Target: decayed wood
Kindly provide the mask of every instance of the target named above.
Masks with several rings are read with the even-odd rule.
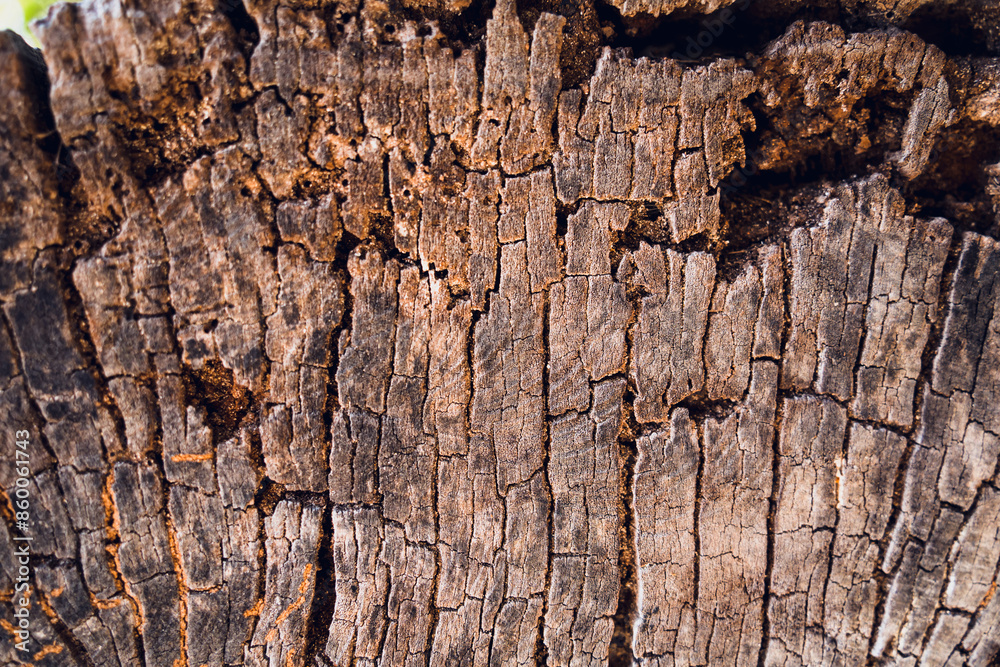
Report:
[[[9,33],[0,34],[0,77],[9,100],[0,110],[0,442],[12,452],[15,428],[31,433],[32,577],[30,651],[0,642],[0,657],[11,664],[103,666],[592,665],[989,665],[1000,651],[1000,486],[1000,255],[995,224],[968,215],[997,209],[995,127],[1000,124],[997,59],[955,56],[894,25],[948,2],[874,3],[894,15],[865,33],[822,22],[798,22],[745,58],[649,59],[615,48],[575,53],[582,43],[610,43],[589,1],[544,7],[458,2],[140,2],[57,6],[38,26],[42,55]],[[610,2],[630,30],[651,22],[746,6],[716,2]],[[12,466],[0,466],[0,590],[12,597],[16,575]],[[799,5],[776,0],[756,9],[779,23]],[[796,180],[815,159],[845,168]],[[860,3],[842,2],[842,16],[860,18]],[[0,628],[12,634],[15,620],[5,605]],[[946,194],[953,171],[972,176]],[[968,14],[978,27],[994,4]]]

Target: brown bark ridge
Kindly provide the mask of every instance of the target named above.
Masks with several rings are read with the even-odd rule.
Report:
[[[1000,208],[1000,67],[996,3],[906,2],[759,2],[729,28],[742,2],[483,3],[477,0],[200,0],[57,4],[37,26],[43,51],[0,33],[0,420],[4,459],[12,459],[15,428],[31,433],[32,638],[27,653],[15,649],[11,606],[2,606],[3,664],[94,667],[717,666],[894,665],[917,667],[996,664],[1000,643],[1000,412]],[[13,465],[0,465],[0,589],[9,600],[16,580]],[[713,36],[704,54],[676,59],[668,55],[701,17]],[[969,28],[964,42],[948,32],[945,17]]]

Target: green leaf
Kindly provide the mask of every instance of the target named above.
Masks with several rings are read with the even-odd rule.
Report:
[[[26,24],[35,19],[43,16],[50,5],[54,4],[54,0],[19,0],[25,17]]]

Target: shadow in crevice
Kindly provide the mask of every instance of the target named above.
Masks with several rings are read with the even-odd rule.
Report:
[[[618,439],[621,464],[620,477],[621,490],[619,501],[620,535],[619,570],[620,574],[618,603],[614,617],[614,626],[608,652],[608,667],[630,667],[636,663],[632,649],[634,626],[637,614],[638,574],[635,543],[635,511],[633,501],[635,472],[638,455],[637,439],[642,429],[635,419],[632,407],[635,400],[634,392],[629,389],[625,393],[623,424]]]
[[[682,9],[665,16],[654,17],[644,13],[631,17],[622,16],[616,9],[602,2],[598,14],[614,26],[615,32],[609,46],[630,49],[635,57],[671,58],[686,64],[706,63],[716,58],[742,58],[750,53],[759,53],[772,41],[782,35],[790,24],[798,20],[842,23],[845,19],[838,7],[818,3],[776,11],[760,0],[739,0],[710,14],[697,14]]]
[[[253,52],[260,40],[260,33],[257,24],[249,14],[243,0],[220,0],[219,10],[232,26],[237,40],[237,46],[248,62]]]
[[[913,181],[903,185],[902,190],[909,204],[908,213],[925,217],[944,216],[957,230],[975,232],[996,237],[999,232],[993,197],[988,192],[991,186],[987,167],[1000,162],[1000,128],[967,120],[963,120],[942,132],[938,137],[928,167],[923,174]]]
[[[186,385],[186,394],[190,403],[203,408],[206,420],[211,429],[213,440],[216,445],[232,438],[248,413],[254,412],[255,402],[249,390],[235,383],[233,371],[223,366],[219,359],[211,359],[197,370],[186,366],[182,376]]]
[[[916,34],[927,42],[934,44],[951,56],[990,56],[1000,54],[1000,8],[988,6],[992,3],[962,2],[954,3],[929,3],[919,8],[905,20],[899,23],[898,27]]]
[[[905,18],[890,13],[865,9],[865,4],[834,0],[820,0],[808,3],[797,0],[737,0],[714,12],[705,14],[682,8],[667,15],[655,16],[641,13],[634,16],[624,16],[610,2],[598,0],[596,8],[600,22],[612,27],[614,32],[606,43],[615,48],[629,48],[636,56],[667,57],[690,63],[706,62],[719,57],[742,57],[749,53],[759,53],[796,21],[823,21],[841,26],[848,33],[893,27],[909,31],[953,56],[988,56],[1000,53],[1000,10],[975,3],[927,4]]]

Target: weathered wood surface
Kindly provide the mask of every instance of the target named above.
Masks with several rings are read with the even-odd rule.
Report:
[[[45,60],[9,33],[0,35],[0,320],[0,442],[9,454],[15,428],[32,432],[33,640],[27,655],[0,641],[4,664],[101,667],[523,665],[990,665],[1000,650],[1000,479],[1000,251],[995,214],[1000,170],[1000,59],[954,55],[892,25],[861,32],[825,22],[798,22],[748,56],[679,62],[582,47],[612,40],[611,8],[584,3],[354,2],[110,2],[57,6],[38,26]],[[0,590],[13,595],[12,466],[0,465]],[[726,2],[611,3],[627,16],[716,11]],[[874,3],[889,23],[948,2]],[[996,4],[979,3],[966,18],[979,26]],[[782,22],[795,2],[762,3]],[[863,19],[861,7],[844,1],[842,15]],[[9,635],[13,618],[5,604],[0,626]]]

